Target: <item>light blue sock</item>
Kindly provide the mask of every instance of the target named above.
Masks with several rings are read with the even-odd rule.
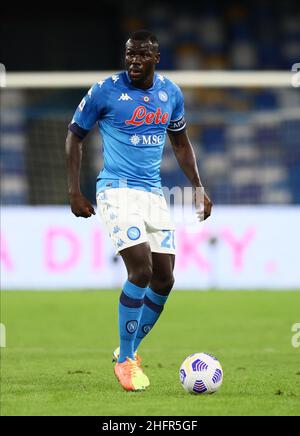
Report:
[[[144,301],[143,310],[134,344],[134,352],[136,351],[140,343],[143,339],[150,331],[160,316],[163,310],[165,304],[168,298],[168,296],[159,295],[153,291],[149,286],[146,290]]]
[[[134,284],[127,280],[124,286],[120,297],[119,306],[119,324],[120,346],[120,355],[118,361],[121,363],[125,361],[127,357],[134,359],[134,343],[143,309],[143,304],[145,293],[147,288],[142,288]]]

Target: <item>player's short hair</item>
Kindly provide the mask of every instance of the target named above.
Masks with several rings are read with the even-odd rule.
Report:
[[[136,31],[130,35],[129,40],[136,41],[141,41],[145,42],[150,41],[157,50],[158,50],[159,44],[158,40],[155,34],[147,30],[143,29]]]

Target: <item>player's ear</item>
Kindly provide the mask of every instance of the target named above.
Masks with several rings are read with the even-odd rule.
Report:
[[[157,53],[155,57],[156,57],[156,63],[158,64],[160,61],[160,53]]]

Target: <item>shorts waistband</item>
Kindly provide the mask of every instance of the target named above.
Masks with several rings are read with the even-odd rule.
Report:
[[[104,179],[97,179],[97,186],[96,195],[108,189],[126,188],[149,192],[154,194],[156,195],[163,196],[163,192],[161,187],[141,186],[135,186],[132,184],[128,184],[127,182],[120,180],[105,181]]]

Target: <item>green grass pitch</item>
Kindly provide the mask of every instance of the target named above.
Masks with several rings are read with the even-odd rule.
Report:
[[[151,387],[145,392],[124,392],[115,379],[111,359],[111,353],[118,343],[117,312],[119,291],[83,292],[15,292],[1,292],[1,322],[5,324],[7,336],[7,348],[1,348],[1,415],[144,415],[148,416],[185,415],[193,416],[210,415],[300,415],[300,348],[292,348],[292,325],[300,321],[300,292],[173,292],[158,323],[140,348],[145,370],[151,381]],[[219,392],[213,395],[195,396],[187,394],[180,385],[178,371],[181,363],[188,354],[202,351],[211,353],[220,359],[224,372],[224,382]]]

